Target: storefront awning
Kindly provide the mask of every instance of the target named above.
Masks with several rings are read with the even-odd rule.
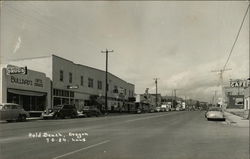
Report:
[[[43,92],[36,92],[30,91],[20,90],[12,89],[8,89],[8,92],[20,95],[33,96],[44,96],[47,94]]]

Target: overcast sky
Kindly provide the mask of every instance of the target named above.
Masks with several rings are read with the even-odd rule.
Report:
[[[3,2],[1,9],[1,62],[6,63],[10,60],[19,58],[43,56],[54,54],[73,61],[73,62],[105,70],[105,55],[99,52],[107,48],[115,51],[109,55],[109,72],[135,85],[135,93],[144,93],[147,87],[150,93],[155,93],[155,87],[154,78],[158,78],[158,91],[163,95],[171,95],[172,89],[177,89],[177,95],[179,96],[207,101],[211,101],[214,92],[218,87],[219,76],[210,70],[222,69],[226,61],[238,31],[249,2],[245,1],[236,2],[230,1],[225,2],[221,1],[194,1],[190,2],[184,1],[180,2],[176,1],[142,1],[138,2],[126,1],[87,1],[83,2],[77,1],[72,2],[64,1],[59,2],[37,1],[30,2],[21,1],[17,2]],[[227,67],[233,70],[224,72],[224,80],[227,85],[230,78],[249,78],[249,73],[249,11]]]

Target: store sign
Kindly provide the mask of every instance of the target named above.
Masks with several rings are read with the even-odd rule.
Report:
[[[7,67],[6,71],[7,75],[14,74],[27,74],[27,67],[26,66],[24,67],[19,67],[11,65],[7,65]]]
[[[67,88],[70,89],[78,89],[80,87],[77,85],[71,85],[73,86],[68,85]]]
[[[35,79],[34,86],[41,87],[43,87],[43,81],[40,79]]]
[[[11,83],[19,84],[23,85],[32,86],[33,85],[33,81],[32,80],[24,79],[12,76],[11,77]]]
[[[37,79],[39,78],[32,80],[28,79],[24,79],[20,77],[18,77],[10,76],[10,82],[14,84],[24,85],[28,86],[43,87],[43,80],[41,79]]]
[[[248,83],[246,80],[236,80],[234,81],[230,81],[230,86],[233,87],[247,87]]]

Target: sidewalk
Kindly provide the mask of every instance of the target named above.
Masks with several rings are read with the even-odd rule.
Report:
[[[247,119],[245,119],[236,115],[233,114],[225,111],[224,114],[226,118],[226,122],[231,125],[234,125],[240,127],[249,127],[249,120]]]

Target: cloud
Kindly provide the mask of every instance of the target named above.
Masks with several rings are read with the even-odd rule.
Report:
[[[21,45],[21,41],[22,43],[21,38],[20,36],[19,36],[16,43],[15,47],[13,51],[13,54],[15,54],[19,49]]]

